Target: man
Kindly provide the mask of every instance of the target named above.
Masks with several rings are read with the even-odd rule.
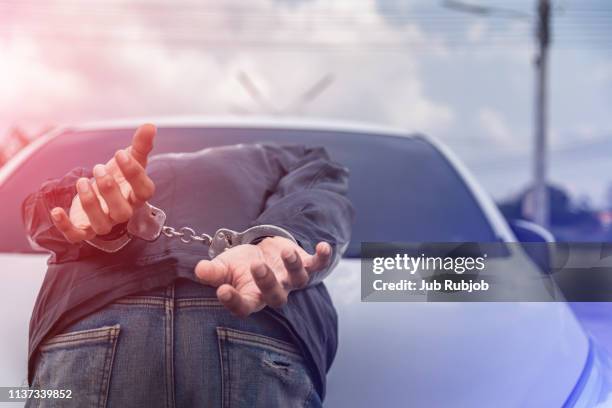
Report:
[[[30,400],[27,406],[135,406],[150,407],[199,406],[267,407],[320,406],[325,392],[325,374],[334,357],[337,344],[337,328],[335,311],[322,281],[337,262],[349,240],[352,208],[346,197],[348,170],[329,160],[324,150],[298,146],[240,145],[209,149],[194,153],[161,155],[148,160],[156,132],[154,125],[142,125],[135,133],[131,146],[116,153],[105,165],[96,165],[92,172],[78,168],[61,179],[48,182],[23,202],[24,220],[32,243],[51,251],[48,270],[35,306],[30,325],[29,380],[35,389],[67,390],[71,399]],[[187,225],[197,232],[213,232],[220,228],[255,231],[248,242],[233,246],[210,259],[206,246],[162,236],[153,242],[129,237],[128,231],[146,230],[159,212],[149,206],[149,201],[167,213],[166,225]],[[188,228],[178,235],[185,241],[192,239]]]

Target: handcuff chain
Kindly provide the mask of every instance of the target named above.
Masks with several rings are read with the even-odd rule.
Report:
[[[170,226],[163,226],[161,231],[166,237],[173,238],[179,238],[182,243],[188,244],[192,242],[200,242],[204,244],[209,246],[212,242],[212,238],[209,234],[203,233],[198,235],[193,228],[183,226],[178,229]]]
[[[116,252],[129,243],[132,238],[136,237],[148,242],[153,242],[162,234],[169,238],[178,238],[183,244],[189,244],[193,242],[202,243],[208,246],[208,253],[211,259],[228,249],[243,244],[249,244],[257,242],[264,238],[276,236],[284,237],[296,243],[295,238],[289,232],[278,226],[264,224],[251,227],[241,232],[236,231],[226,228],[221,228],[216,231],[213,236],[205,233],[197,234],[193,228],[185,226],[178,228],[165,225],[166,215],[164,211],[148,203],[137,211],[127,224],[127,232],[117,239],[111,240],[101,240],[97,238],[86,241],[91,245],[106,252]]]

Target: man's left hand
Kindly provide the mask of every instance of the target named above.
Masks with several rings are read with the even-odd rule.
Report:
[[[196,276],[205,284],[218,288],[216,293],[219,301],[235,315],[245,317],[268,306],[279,308],[284,305],[290,292],[307,286],[312,275],[323,271],[328,267],[331,260],[332,249],[328,243],[320,242],[316,247],[314,255],[307,254],[300,246],[288,239],[281,237],[264,238],[258,245],[241,245],[228,249],[211,260],[203,260],[198,263],[195,269]]]

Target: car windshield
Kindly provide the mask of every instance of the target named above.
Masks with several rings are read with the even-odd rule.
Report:
[[[400,137],[354,132],[317,131],[298,129],[232,128],[224,127],[182,128],[160,128],[154,153],[190,152],[209,147],[232,144],[266,142],[326,147],[333,159],[348,167],[351,173],[349,195],[356,211],[352,240],[346,256],[359,256],[361,242],[495,242],[497,238],[476,200],[459,175],[439,151],[422,137]],[[26,239],[21,219],[21,203],[26,196],[37,189],[46,179],[59,177],[76,167],[89,167],[105,161],[118,149],[125,146],[131,138],[132,129],[66,132],[55,138],[34,153],[0,188],[3,232],[0,236],[0,252],[33,252]]]

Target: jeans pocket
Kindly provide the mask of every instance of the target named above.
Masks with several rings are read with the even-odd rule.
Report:
[[[36,365],[32,387],[36,389],[47,390],[67,390],[70,394],[70,398],[62,399],[30,399],[25,407],[86,407],[105,408],[116,345],[120,329],[120,325],[115,325],[93,329],[71,332],[58,335],[47,340],[39,348],[40,355]]]
[[[262,407],[304,407],[306,402],[314,391],[313,384],[303,358],[297,348],[292,344],[266,336],[217,326],[217,332],[221,362],[222,392],[223,408]]]

